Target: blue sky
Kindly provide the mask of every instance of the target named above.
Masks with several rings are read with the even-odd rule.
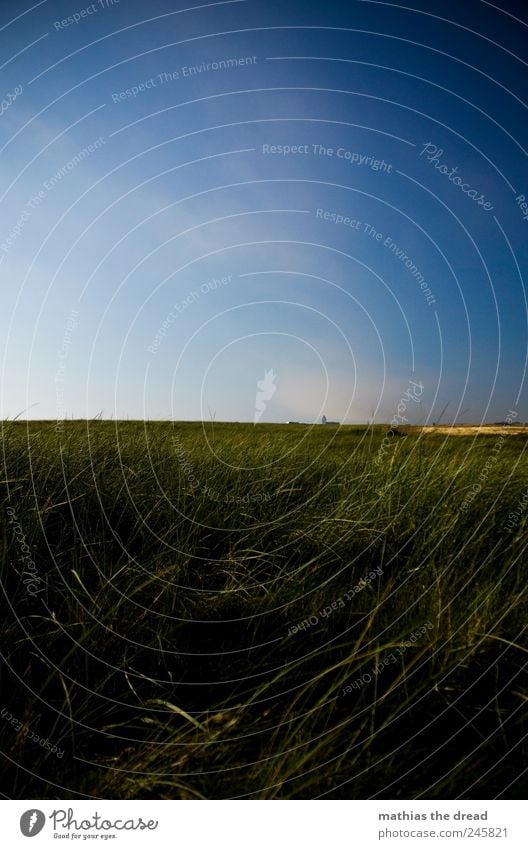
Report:
[[[2,362],[0,416],[40,418],[105,417],[254,420],[257,383],[272,369],[276,385],[260,421],[336,419],[349,422],[390,421],[412,381],[423,386],[419,402],[406,404],[410,422],[433,422],[447,403],[445,421],[504,420],[511,409],[528,421],[526,386],[527,310],[524,284],[528,239],[526,126],[527,26],[515,2],[419,2],[419,10],[389,2],[229,2],[192,5],[173,1],[5,2],[0,9],[2,115],[0,119],[0,331]]]

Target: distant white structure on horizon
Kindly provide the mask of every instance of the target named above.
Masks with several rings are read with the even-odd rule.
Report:
[[[341,422],[335,421],[330,421],[325,417],[327,416],[323,415],[321,420],[321,424],[326,425],[339,425],[340,423]]]

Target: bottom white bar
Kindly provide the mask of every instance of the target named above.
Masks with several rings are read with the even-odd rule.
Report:
[[[30,845],[36,847],[86,845],[125,847],[142,847],[200,849],[271,849],[293,846],[309,849],[419,846],[442,847],[496,847],[500,849],[527,849],[526,805],[519,801],[282,801],[268,803],[256,801],[69,801],[9,800],[2,803],[2,845],[9,848]]]

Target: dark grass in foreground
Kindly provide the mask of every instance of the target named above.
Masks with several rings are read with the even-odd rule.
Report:
[[[526,793],[528,683],[526,661],[528,508],[528,469],[525,438],[408,436],[382,444],[384,429],[249,425],[85,422],[66,424],[59,433],[51,423],[3,423],[1,484],[2,645],[0,744],[3,755],[3,793],[12,798],[399,798],[522,798]]]

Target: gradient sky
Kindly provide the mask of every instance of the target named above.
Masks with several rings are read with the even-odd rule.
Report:
[[[389,2],[287,2],[252,0],[196,5],[178,0],[26,3],[6,0],[0,5],[1,75],[0,331],[2,363],[0,414],[2,418],[126,417],[254,421],[257,384],[272,369],[276,386],[260,421],[335,419],[350,422],[390,420],[407,392],[406,414],[411,422],[434,422],[448,403],[443,421],[500,421],[513,409],[521,421],[528,420],[526,383],[527,303],[523,279],[528,260],[528,175],[526,150],[528,53],[525,3],[422,0],[413,7]],[[419,401],[408,401],[409,386],[419,384]]]

